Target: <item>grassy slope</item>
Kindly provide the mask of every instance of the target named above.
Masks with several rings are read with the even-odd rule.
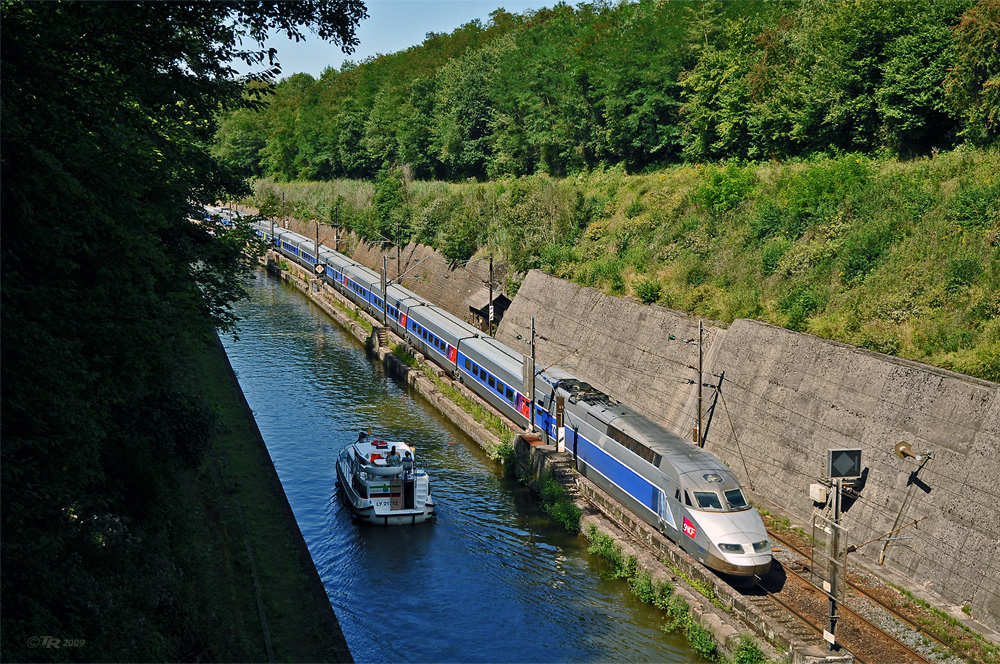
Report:
[[[726,323],[744,316],[995,381],[1000,380],[1000,161],[998,153],[961,149],[909,162],[847,155],[808,162],[680,166],[632,176],[612,169],[557,181],[544,176],[485,183],[414,182],[409,185],[410,218],[416,239],[439,248],[453,246],[456,235],[472,233],[481,253],[492,253],[514,267],[513,289],[519,274],[532,267],[615,294],[678,309]],[[370,184],[352,182],[275,184],[264,180],[257,186],[258,196],[283,188],[293,215],[327,219],[338,194],[344,196],[339,218],[354,228],[364,228],[374,218]]]
[[[209,658],[216,661],[268,661],[253,574],[255,568],[275,661],[352,661],[347,648],[322,588],[302,556],[303,543],[256,427],[221,346],[210,342],[193,358],[190,378],[218,415],[219,427],[207,459],[197,476],[188,477],[175,508],[191,515],[187,530],[177,536],[189,540],[182,544],[200,564],[190,566],[195,575],[186,577],[185,598],[191,615],[199,617],[190,629],[199,636]]]

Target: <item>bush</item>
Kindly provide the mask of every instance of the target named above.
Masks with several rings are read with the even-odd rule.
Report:
[[[460,214],[451,217],[441,230],[442,237],[440,251],[447,259],[454,262],[467,260],[474,254],[478,247],[478,238],[483,226],[470,216],[466,214]]]
[[[991,182],[981,185],[964,187],[959,190],[954,199],[953,208],[956,223],[965,228],[972,228],[989,227],[1000,222],[1000,177]]]
[[[962,258],[949,261],[946,272],[947,273],[946,288],[949,292],[956,292],[972,284],[982,271],[982,264],[980,260],[975,258]]]
[[[714,214],[721,214],[733,209],[752,194],[757,180],[755,171],[753,167],[743,166],[736,162],[731,162],[720,168],[710,168],[707,173],[706,181],[696,195]]]
[[[545,511],[566,530],[572,534],[577,534],[580,530],[579,522],[582,512],[573,501],[572,498],[560,484],[556,482],[551,472],[547,472],[541,479],[539,485],[539,491]]]
[[[800,331],[804,329],[805,322],[812,313],[820,309],[824,303],[824,299],[821,293],[809,286],[799,285],[787,292],[778,299],[777,305],[779,310],[789,316],[786,324],[789,329]]]
[[[861,280],[870,272],[878,266],[896,238],[896,234],[891,224],[883,219],[864,226],[861,230],[847,238],[840,253],[844,279],[848,282],[856,282]]]
[[[788,250],[791,245],[791,241],[783,237],[774,237],[764,247],[761,252],[761,271],[763,275],[769,276],[775,272],[782,258]]]
[[[734,650],[731,660],[732,664],[762,664],[767,660],[757,641],[751,635],[745,634],[740,636],[737,645]]]
[[[652,304],[658,301],[662,292],[662,284],[656,279],[652,277],[647,277],[640,281],[636,287],[636,293],[640,300],[645,304]]]
[[[696,622],[692,622],[688,627],[686,633],[689,644],[694,651],[703,657],[707,659],[713,660],[717,658],[717,644],[711,632],[707,629]]]

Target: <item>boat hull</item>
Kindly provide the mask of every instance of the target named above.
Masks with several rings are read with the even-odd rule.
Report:
[[[410,475],[401,474],[388,477],[376,476],[366,481],[357,480],[348,454],[337,460],[337,478],[341,496],[357,520],[381,526],[412,525],[425,522],[434,518],[436,514],[433,498],[430,493],[429,480],[425,473]],[[399,477],[408,479],[396,479],[395,483],[403,487],[407,481],[413,484],[422,483],[425,498],[420,500],[414,499],[413,508],[393,508],[388,483]],[[371,490],[383,491],[378,494],[362,495],[359,491],[359,486],[367,492]],[[410,491],[415,491],[416,487],[411,487]]]

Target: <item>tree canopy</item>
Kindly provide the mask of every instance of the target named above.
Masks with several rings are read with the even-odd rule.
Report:
[[[644,0],[633,3],[588,2],[573,7],[563,4],[518,16],[499,12],[485,25],[475,21],[447,35],[432,34],[419,46],[326,73],[319,79],[292,77],[276,85],[277,103],[254,117],[238,111],[223,119],[216,153],[249,174],[284,179],[373,178],[386,165],[409,165],[418,179],[476,179],[544,173],[557,176],[620,165],[633,172],[683,161],[788,159],[853,152],[911,157],[953,147],[960,141],[992,146],[997,140],[999,3],[995,0],[911,0],[872,3],[868,0],[667,2]]]
[[[184,659],[178,644],[192,634],[175,596],[178,571],[167,557],[171,518],[163,503],[173,485],[175,468],[197,465],[212,418],[184,387],[176,373],[176,357],[212,323],[227,330],[236,322],[226,305],[242,294],[241,279],[250,264],[246,229],[193,224],[203,205],[245,193],[245,181],[209,153],[219,110],[254,107],[256,97],[243,94],[245,82],[234,78],[235,59],[258,67],[260,83],[280,73],[274,52],[262,46],[269,29],[301,40],[308,29],[350,51],[357,42],[353,29],[366,12],[361,0],[314,0],[292,3],[251,2],[35,3],[3,0],[0,47],[2,154],[2,427],[2,653],[5,660],[77,658],[81,653],[55,649],[30,651],[29,637],[51,634],[88,639],[87,657],[97,660]]]

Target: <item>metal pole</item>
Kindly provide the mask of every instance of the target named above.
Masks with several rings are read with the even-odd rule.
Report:
[[[488,318],[488,332],[491,337],[492,335],[492,326],[494,314],[493,303],[493,258],[491,254],[489,265],[489,287]]]
[[[836,598],[840,584],[837,565],[840,531],[839,526],[842,479],[836,477],[834,486],[835,492],[833,506],[833,521],[835,525],[832,535],[832,552],[833,562],[830,566],[830,590],[828,623],[830,638],[828,642],[828,650],[833,651],[837,649],[836,640],[836,627],[838,619]]]
[[[383,326],[387,325],[387,257],[383,254],[383,263],[381,279],[381,286],[383,298],[383,303],[382,310],[383,314],[382,318],[383,322]]]
[[[703,409],[703,354],[702,350],[703,322],[699,319],[698,354],[698,412],[697,416],[698,444],[699,447],[704,447],[704,441],[702,415]]]
[[[531,364],[530,387],[529,397],[530,401],[529,405],[530,417],[530,430],[532,434],[535,430],[534,386],[535,378],[535,319],[532,315],[531,320]]]

